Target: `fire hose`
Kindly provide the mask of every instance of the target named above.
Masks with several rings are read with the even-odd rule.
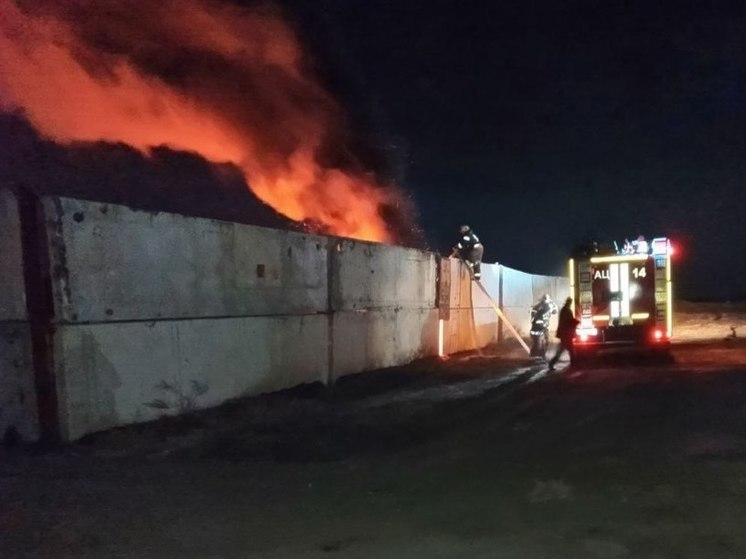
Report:
[[[510,322],[500,307],[495,302],[486,289],[482,284],[480,280],[475,278],[472,267],[467,262],[462,259],[464,263],[469,271],[471,278],[478,286],[487,298],[490,304],[498,316],[503,322],[511,333],[530,356],[531,350],[525,341],[521,337],[515,328]]]

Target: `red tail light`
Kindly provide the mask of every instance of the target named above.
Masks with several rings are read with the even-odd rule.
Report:
[[[656,341],[660,341],[662,340],[664,336],[662,331],[656,329],[654,332],[653,336],[655,340]]]

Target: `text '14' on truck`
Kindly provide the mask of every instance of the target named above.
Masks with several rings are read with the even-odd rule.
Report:
[[[584,250],[578,250],[569,262],[569,274],[578,325],[575,342],[576,348],[579,352],[618,345],[632,345],[664,350],[669,349],[672,332],[672,302],[671,257],[673,252],[670,240],[666,238],[655,238],[650,243],[641,238],[632,243],[627,242],[621,249],[616,246],[606,250],[594,246]]]

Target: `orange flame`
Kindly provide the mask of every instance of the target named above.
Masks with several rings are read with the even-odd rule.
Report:
[[[280,17],[268,10],[249,10],[207,0],[96,0],[41,0],[22,10],[11,0],[0,0],[0,110],[20,110],[41,134],[57,142],[106,141],[125,143],[145,153],[157,146],[195,152],[211,162],[231,162],[243,171],[249,186],[260,199],[293,220],[312,220],[337,235],[385,242],[395,240],[383,216],[385,209],[400,204],[400,196],[393,188],[385,188],[361,172],[346,148],[342,111],[308,71],[297,38]]]

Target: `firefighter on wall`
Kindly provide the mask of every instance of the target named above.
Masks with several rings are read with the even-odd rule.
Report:
[[[481,263],[484,251],[484,248],[476,235],[468,225],[463,225],[459,227],[460,239],[456,246],[452,250],[451,257],[458,256],[473,270],[473,278],[479,280],[481,276]]]

